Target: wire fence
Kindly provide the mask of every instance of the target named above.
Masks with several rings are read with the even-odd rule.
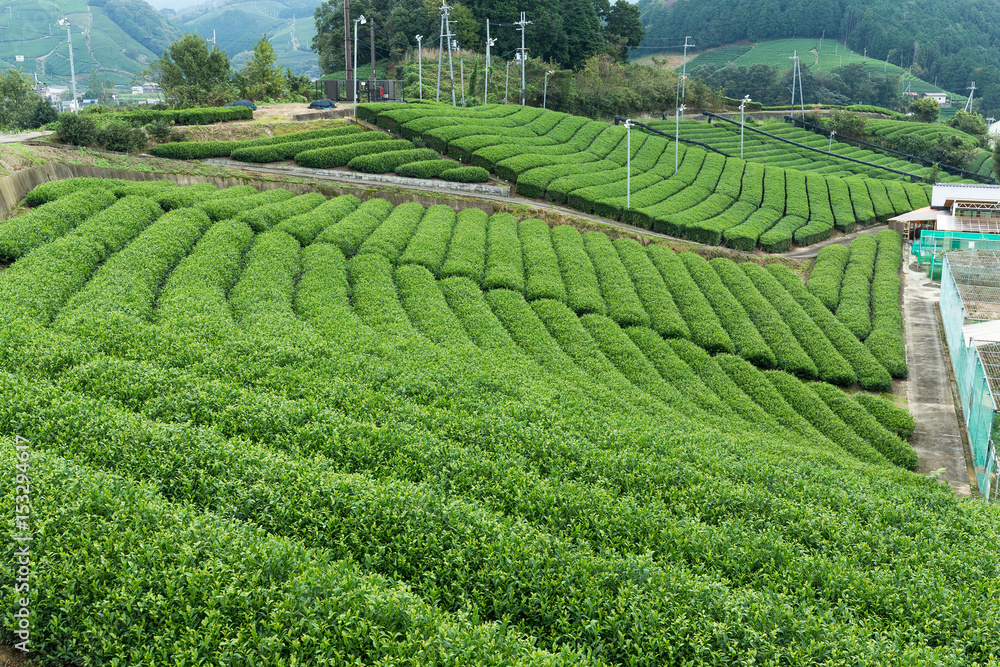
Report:
[[[984,498],[994,501],[1000,498],[1000,487],[997,483],[997,475],[1000,468],[995,443],[1000,441],[1000,416],[997,399],[1000,394],[1000,343],[978,341],[971,335],[966,335],[966,325],[985,321],[1000,320],[1000,251],[974,251],[947,253],[943,261],[940,308],[972,454],[979,491]]]

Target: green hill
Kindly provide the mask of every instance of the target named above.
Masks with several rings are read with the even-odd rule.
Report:
[[[31,597],[32,652],[41,663],[134,664],[667,665],[781,664],[988,665],[999,642],[996,507],[957,499],[947,487],[913,472],[912,418],[884,400],[755,366],[739,355],[796,361],[804,377],[821,367],[845,384],[858,367],[885,372],[855,335],[844,304],[868,301],[879,276],[895,277],[901,260],[899,236],[890,231],[852,244],[835,317],[789,269],[675,253],[668,248],[481,210],[293,193],[103,180],[47,183],[30,195],[36,209],[3,225],[5,242],[23,242],[16,262],[0,274],[1,429],[0,451],[10,471],[26,457],[31,481],[31,574],[41,581]],[[0,511],[15,516],[19,479],[0,476]],[[0,585],[13,591],[16,570],[3,568]],[[898,305],[899,287],[882,291]],[[17,640],[5,626],[0,641]]]
[[[928,0],[918,3],[902,3],[891,0],[794,0],[779,3],[773,0],[751,0],[735,3],[724,0],[640,0],[647,50],[659,47],[674,49],[689,35],[700,50],[740,42],[752,42],[793,37],[827,38],[831,47],[837,42],[878,62],[888,60],[906,69],[913,67],[913,74],[953,93],[966,94],[972,80],[976,81],[983,109],[988,115],[1000,108],[1000,25],[994,19],[1000,12],[1000,0]]]
[[[263,35],[267,36],[277,54],[277,66],[288,67],[297,74],[319,76],[318,59],[310,46],[316,31],[313,15],[320,2],[316,0],[269,0],[257,2],[250,0],[237,0],[223,3],[215,2],[190,8],[178,13],[164,12],[181,32],[195,32],[210,39],[214,33],[217,44],[230,55],[235,67],[241,67],[249,57],[255,44]]]
[[[79,87],[86,88],[86,77],[96,70],[115,83],[128,83],[155,58],[180,33],[149,5],[139,0],[61,0],[57,3],[52,0],[12,0],[8,10],[9,26],[0,12],[0,63],[5,67],[13,67],[38,76],[41,83],[65,83],[69,80],[70,68],[65,28],[56,24],[60,17],[68,17],[72,24],[73,56]],[[17,56],[23,56],[23,62],[17,62]]]

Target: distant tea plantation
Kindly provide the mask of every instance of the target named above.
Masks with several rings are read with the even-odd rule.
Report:
[[[1000,531],[994,506],[957,499],[947,486],[917,472],[913,416],[881,394],[907,374],[900,315],[901,237],[888,230],[823,250],[808,280],[784,263],[714,259],[648,242],[476,207],[473,201],[431,205],[288,189],[82,178],[46,182],[30,191],[17,214],[0,224],[0,451],[8,472],[0,477],[0,508],[12,529],[30,477],[30,614],[32,657],[43,665],[908,665],[988,665],[1000,644]],[[515,182],[518,191],[681,236],[752,249],[776,229],[790,245],[897,210],[885,191],[876,197],[843,179],[747,162],[633,131],[632,208],[624,208],[625,128],[535,109],[370,105],[362,113],[441,162],[441,152]],[[16,643],[17,572],[0,570],[5,613],[0,642]],[[300,138],[328,156],[368,134],[355,128]],[[282,141],[216,148],[233,159],[290,156]],[[902,199],[927,202],[924,186],[901,183]],[[23,543],[6,540],[7,563]]]

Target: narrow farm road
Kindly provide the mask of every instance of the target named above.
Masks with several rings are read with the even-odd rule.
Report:
[[[950,358],[945,349],[940,322],[939,300],[940,287],[938,283],[932,283],[916,264],[909,261],[908,246],[904,246],[904,263],[903,268],[904,298],[903,308],[909,376],[907,383],[908,408],[915,418],[916,426],[911,442],[919,457],[921,474],[945,468],[941,476],[959,496],[971,496],[973,474],[966,456],[954,395]]]

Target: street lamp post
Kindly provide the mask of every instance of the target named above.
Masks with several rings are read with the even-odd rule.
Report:
[[[359,22],[364,26],[367,22],[367,21],[363,14],[354,20],[354,48],[353,79],[353,83],[354,89],[353,93],[354,105],[354,116],[357,117],[357,99],[358,95],[357,72],[357,44],[358,40],[357,31],[357,27]]]
[[[73,99],[72,102],[74,113],[78,113],[78,108],[76,84],[74,63],[71,36],[71,25],[68,18],[63,18],[58,21],[58,25],[65,25],[67,32],[67,39],[71,72],[71,82]]]
[[[422,41],[423,35],[416,35],[416,39],[418,42],[418,83],[420,91],[420,99],[422,102]]]
[[[681,103],[675,111],[675,174],[677,173],[679,165],[679,121],[680,115],[685,110],[685,106]]]
[[[741,116],[741,149],[740,156],[742,160],[744,157],[744,122],[745,104],[752,99],[748,96],[744,96],[740,106]]]
[[[507,61],[506,65],[505,84],[505,104],[508,104],[509,76],[510,61]]]
[[[547,109],[547,81],[549,76],[554,74],[556,71],[546,71],[544,79],[543,96],[543,109]]]
[[[631,168],[630,170],[631,150],[630,134],[633,123],[632,119],[626,119],[624,125],[627,131],[627,199],[626,208],[630,210],[630,192],[631,194],[630,180]]]
[[[828,149],[828,153],[831,154],[830,159],[831,163],[833,161],[832,158],[832,143],[836,135],[836,131],[831,129],[830,138]]]

